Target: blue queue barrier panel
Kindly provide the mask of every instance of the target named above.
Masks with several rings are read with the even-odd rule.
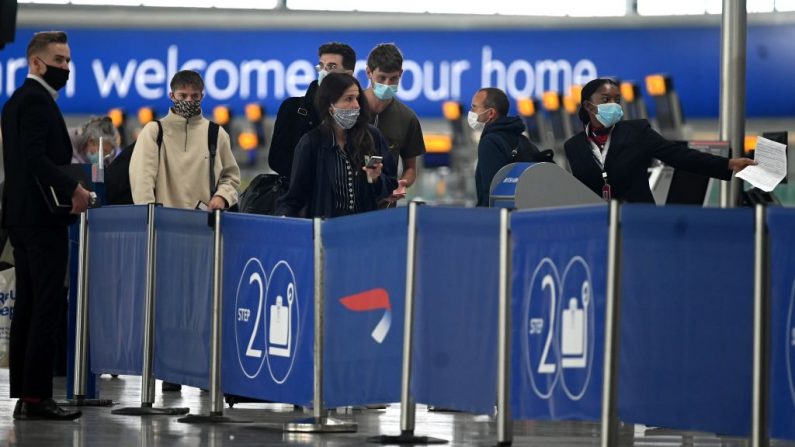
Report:
[[[418,207],[417,212],[417,247],[415,269],[414,323],[411,392],[416,401],[430,405],[481,414],[493,414],[496,397],[498,285],[499,261],[499,210],[491,208],[442,208]]]
[[[593,206],[551,210],[514,212],[511,217],[512,252],[511,305],[512,314],[511,363],[511,405],[513,419],[562,419],[599,420],[601,416],[607,255],[608,209],[606,205]]]
[[[213,241],[213,230],[208,225],[208,212],[157,207],[155,214],[156,244],[156,263],[153,374],[156,378],[175,383],[184,384],[205,389],[209,389],[209,375]]]
[[[313,260],[313,222],[309,220],[229,213],[222,213],[223,240],[222,389],[225,393],[310,407],[313,396],[314,293]]]
[[[754,229],[753,209],[710,209],[682,206],[623,205],[621,213],[621,314],[619,368],[619,418],[623,421],[676,429],[704,431],[734,436],[749,436],[751,416]]]
[[[330,408],[343,406],[396,402],[400,399],[404,313],[408,214],[404,208],[330,219],[322,223],[322,238],[324,249],[325,306],[324,313],[324,406]]]
[[[147,206],[115,206],[104,208],[90,209],[88,213],[89,227],[89,327],[91,370],[95,373],[105,373],[127,375],[140,375],[142,371],[145,281],[147,266]]]
[[[772,438],[795,440],[795,249],[795,209],[768,208],[768,221],[770,256],[770,278],[771,292],[770,315],[771,320],[770,329],[770,416],[769,433]]]

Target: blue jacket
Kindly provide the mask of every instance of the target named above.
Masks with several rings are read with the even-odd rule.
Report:
[[[525,130],[525,125],[520,117],[501,117],[486,126],[482,133],[478,148],[478,160],[475,175],[477,198],[477,206],[489,206],[490,184],[495,174],[503,167],[512,162],[511,152],[518,143],[518,139]]]
[[[306,207],[306,218],[320,217],[328,218],[337,216],[334,205],[334,192],[333,185],[335,173],[336,150],[333,145],[333,135],[322,126],[313,129],[303,136],[296,147],[290,179],[290,185],[287,193],[278,200],[276,214],[297,217],[303,208]],[[383,136],[375,126],[367,125],[375,144],[375,152],[383,157],[382,174],[377,180],[363,189],[368,196],[356,200],[361,200],[366,211],[377,210],[378,202],[388,197],[397,186],[396,163],[389,151]],[[364,176],[359,176],[362,182]]]

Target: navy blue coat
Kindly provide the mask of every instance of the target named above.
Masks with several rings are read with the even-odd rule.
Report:
[[[520,117],[501,117],[484,127],[478,147],[478,158],[475,175],[477,198],[477,206],[489,206],[490,185],[494,176],[502,167],[513,162],[511,152],[518,144],[518,138],[524,138],[525,125]],[[538,152],[537,148],[531,143],[531,151]]]
[[[290,185],[287,193],[278,200],[276,214],[297,217],[306,206],[306,218],[322,217],[327,218],[337,216],[334,204],[334,192],[333,185],[335,174],[336,149],[333,144],[333,135],[322,126],[311,130],[303,136],[296,147],[290,179]],[[367,197],[357,197],[363,205],[364,211],[378,210],[378,203],[390,195],[397,186],[396,171],[396,163],[389,151],[385,139],[376,127],[368,125],[372,137],[375,143],[375,152],[383,157],[382,174],[377,180],[363,188]]]

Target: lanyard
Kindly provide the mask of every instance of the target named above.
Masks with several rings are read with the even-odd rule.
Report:
[[[612,198],[612,188],[608,180],[608,175],[602,163],[595,154],[591,152],[592,157],[600,169],[603,182],[602,192],[602,196],[605,201],[610,201]]]
[[[602,191],[602,196],[605,201],[610,201],[612,198],[612,188],[608,180],[608,175],[605,169],[603,160],[606,160],[606,154],[602,152],[603,148],[598,146],[591,138],[586,137],[589,144],[589,149],[591,149],[591,154],[596,164],[600,169],[603,182]],[[595,153],[594,146],[597,146],[598,150],[600,150],[600,155],[602,155],[602,159]],[[609,138],[604,146],[609,146],[610,141]],[[588,129],[586,129],[586,134],[587,136]]]

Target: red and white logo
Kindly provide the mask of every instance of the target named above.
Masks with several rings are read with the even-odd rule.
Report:
[[[381,344],[390,330],[392,317],[391,305],[388,292],[382,288],[377,288],[341,298],[340,301],[347,309],[357,312],[365,312],[383,309],[384,313],[381,319],[372,332],[371,336],[377,343]]]

